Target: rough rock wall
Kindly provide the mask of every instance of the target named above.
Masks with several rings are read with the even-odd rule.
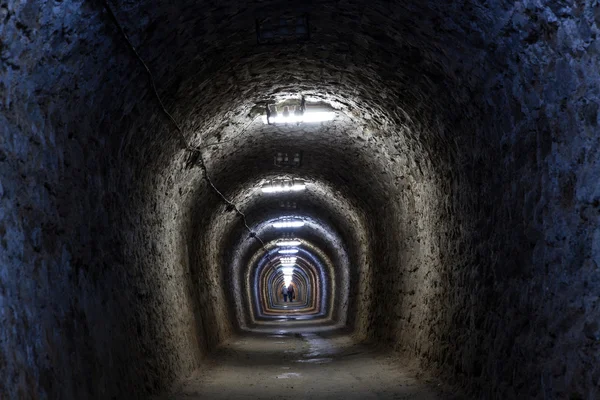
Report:
[[[346,280],[337,283],[349,291],[349,299],[336,305],[334,309],[350,307],[351,319],[362,335],[368,323],[369,303],[371,299],[368,295],[371,273],[366,271],[372,267],[366,262],[369,257],[366,253],[371,240],[363,228],[366,217],[362,211],[365,204],[370,203],[370,207],[375,209],[380,202],[375,197],[380,193],[373,193],[373,188],[381,186],[371,178],[382,175],[386,168],[380,160],[372,161],[370,156],[378,150],[378,143],[369,140],[369,135],[349,118],[341,116],[332,123],[298,126],[269,126],[258,123],[254,129],[248,129],[243,140],[233,146],[226,145],[215,148],[212,153],[210,168],[215,182],[222,188],[231,188],[224,193],[246,213],[249,223],[254,229],[266,219],[277,217],[282,211],[273,197],[256,193],[261,178],[271,178],[282,172],[272,164],[271,155],[279,149],[292,146],[304,152],[303,168],[284,171],[309,180],[308,191],[293,196],[299,206],[298,212],[313,217],[324,225],[340,230],[343,241],[351,256],[349,271],[352,281],[348,287]],[[240,267],[246,263],[236,258],[245,256],[231,253],[231,248],[236,249],[238,240],[245,243],[248,239],[239,219],[235,220],[238,229],[232,230],[230,214],[221,207],[214,216],[208,236],[221,244],[205,247],[227,256],[222,267],[235,276],[241,272]],[[334,248],[342,248],[342,243],[329,243]],[[231,293],[240,293],[239,289],[232,288]],[[264,240],[268,230],[259,236]],[[238,187],[245,188],[240,191],[230,190]],[[346,315],[340,315],[340,319],[345,319]],[[234,262],[229,261],[230,257],[235,258]],[[298,232],[301,238],[304,232]],[[227,241],[220,238],[232,238]]]
[[[472,83],[464,82],[479,112],[466,114],[452,126],[457,146],[442,166],[447,168],[445,173],[426,173],[408,196],[397,194],[400,256],[380,263],[385,281],[397,280],[388,290],[397,296],[393,306],[380,306],[376,312],[378,324],[373,335],[394,340],[397,348],[422,358],[429,366],[437,365],[450,379],[458,379],[472,393],[489,398],[598,398],[600,383],[598,355],[600,343],[598,286],[600,277],[598,244],[600,219],[598,180],[600,169],[598,125],[599,83],[598,6],[594,1],[563,5],[551,3],[517,2],[511,7],[493,9],[497,23],[481,35],[491,52],[489,69],[471,71]],[[501,65],[504,71],[498,74],[490,67]],[[390,252],[392,244],[377,251]]]
[[[187,227],[190,215],[185,198],[175,195],[177,188],[166,167],[180,168],[178,160],[167,166],[164,161],[177,150],[169,139],[170,128],[148,91],[148,82],[111,24],[91,2],[16,2],[0,5],[0,38],[1,42],[0,85],[0,398],[146,398],[147,393],[165,389],[174,379],[196,367],[203,352],[203,332],[193,309],[197,308],[190,284],[188,244],[192,240]],[[161,146],[162,158],[157,156],[157,149],[143,144],[159,132],[165,133]]]
[[[493,332],[470,341],[484,340],[491,352],[482,372],[490,378],[489,393],[497,389],[508,394],[519,393],[540,397],[594,398],[600,395],[600,370],[598,366],[600,304],[598,297],[600,254],[597,247],[600,219],[598,178],[600,171],[598,124],[600,47],[596,38],[599,31],[598,6],[597,2],[583,2],[567,5],[548,2],[540,4],[525,2],[514,5],[510,19],[499,32],[504,37],[497,48],[508,66],[506,75],[492,80],[496,83],[489,96],[495,107],[510,109],[512,118],[501,129],[499,168],[487,187],[482,176],[474,182],[482,185],[494,200],[479,208],[494,228],[478,229],[485,232],[486,246],[481,246],[476,254],[489,260],[490,269],[479,272],[490,281],[491,276],[500,277],[489,284],[488,300],[477,303],[488,310],[479,329]],[[478,163],[484,160],[483,155],[477,158]]]

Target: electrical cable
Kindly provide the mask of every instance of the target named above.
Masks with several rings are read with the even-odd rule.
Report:
[[[200,165],[204,178],[212,189],[221,199],[225,203],[234,210],[241,219],[250,236],[259,242],[268,259],[271,260],[269,253],[264,242],[249,226],[247,222],[246,216],[234,203],[227,199],[223,193],[217,188],[211,179],[209,174],[202,154],[201,149],[220,144],[225,142],[206,145],[203,147],[197,147],[190,145],[187,141],[179,124],[166,108],[158,92],[153,75],[149,68],[132,43],[124,29],[112,9],[107,0],[102,0],[105,8],[114,24],[115,24],[126,43],[129,48],[144,68],[151,85],[152,90],[163,112],[167,115],[179,134],[179,136],[187,150],[197,153]],[[233,140],[243,133],[250,124],[255,121],[256,117],[237,135],[233,138],[227,141]]]

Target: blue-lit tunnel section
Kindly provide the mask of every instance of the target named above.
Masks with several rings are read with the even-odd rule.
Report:
[[[330,287],[333,278],[331,269],[326,266],[331,263],[329,259],[324,260],[304,248],[300,247],[294,267],[282,267],[277,254],[279,247],[275,247],[265,255],[252,273],[254,293],[256,300],[254,304],[255,314],[261,318],[270,318],[285,314],[298,314],[331,317],[331,307],[327,307],[331,297],[336,295]],[[285,301],[282,294],[282,290],[286,283],[284,272],[286,268],[294,268],[289,285],[294,286],[295,298],[291,301]]]
[[[239,271],[235,285],[240,288],[238,321],[243,320],[240,326],[250,329],[259,328],[264,325],[283,324],[288,328],[293,328],[294,323],[302,324],[306,322],[342,326],[346,324],[350,281],[350,258],[345,247],[343,238],[332,224],[311,216],[300,214],[285,214],[263,220],[253,227],[256,235],[261,237],[265,246],[258,246],[247,240],[240,240],[240,246],[246,250],[238,253]],[[283,295],[284,286],[294,288],[294,299]],[[281,222],[297,221],[299,226],[278,226]]]

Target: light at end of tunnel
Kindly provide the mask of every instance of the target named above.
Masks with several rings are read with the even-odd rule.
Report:
[[[292,228],[301,227],[305,225],[305,222],[300,220],[289,220],[285,221],[282,221],[273,223],[273,227],[276,228]]]
[[[281,241],[277,242],[277,246],[285,247],[288,246],[297,246],[301,244],[301,242],[297,240],[290,240],[286,241]]]
[[[285,277],[286,276],[292,276],[293,273],[295,269],[294,267],[284,267],[286,268],[282,268],[281,270]]]
[[[299,250],[297,249],[283,249],[278,251],[279,254],[294,254],[298,253]]]

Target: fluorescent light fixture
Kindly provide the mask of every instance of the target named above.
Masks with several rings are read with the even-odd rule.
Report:
[[[292,209],[296,209],[297,207],[297,202],[293,201],[281,201],[280,203],[280,207],[283,208]]]
[[[329,111],[309,111],[299,115],[294,114],[290,113],[287,115],[282,114],[278,114],[275,116],[271,116],[267,122],[267,116],[263,116],[263,123],[266,124],[270,122],[272,124],[302,123],[314,123],[330,121],[335,118],[335,112]]]
[[[303,116],[303,122],[308,123],[322,122],[329,121],[333,120],[335,117],[335,113],[330,111],[316,111],[314,112],[305,112]]]
[[[278,251],[279,254],[294,254],[298,253],[299,250],[297,249],[283,249]]]
[[[263,185],[261,189],[263,193],[271,193],[290,192],[301,191],[306,189],[305,181],[299,180],[282,179],[278,179],[268,182]]]
[[[285,247],[288,246],[298,246],[302,243],[300,241],[296,240],[283,240],[285,241],[281,241],[277,242],[277,246]]]
[[[310,34],[309,15],[304,11],[299,10],[297,11],[292,11],[288,14],[275,17],[263,12],[256,16],[256,30],[257,44],[277,44],[296,43],[309,40]]]
[[[280,261],[283,264],[295,263],[297,259],[297,257],[284,257],[286,258],[281,258]]]
[[[292,228],[301,227],[305,225],[305,222],[301,220],[284,220],[277,222],[273,223],[273,227],[276,228]]]
[[[284,152],[277,152],[274,158],[274,165],[278,166],[289,167],[297,167],[301,166],[302,162],[302,152],[301,151],[292,153]]]

